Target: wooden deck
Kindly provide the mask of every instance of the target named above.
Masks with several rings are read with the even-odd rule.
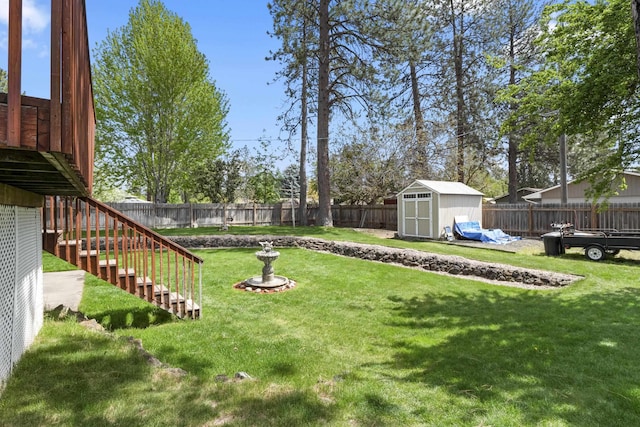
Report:
[[[93,177],[95,119],[84,0],[51,0],[51,100],[22,96],[21,73],[22,3],[18,0],[9,0],[9,42],[8,93],[0,93],[0,183],[41,195],[86,196],[91,193]]]
[[[84,179],[75,163],[73,156],[59,152],[51,152],[50,141],[50,104],[49,100],[23,96],[21,112],[21,134],[19,147],[9,147],[7,143],[7,94],[0,93],[0,182],[15,187],[38,194],[83,195],[87,194],[88,181]]]

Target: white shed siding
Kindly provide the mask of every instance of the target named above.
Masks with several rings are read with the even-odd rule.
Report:
[[[43,320],[43,281],[41,257],[42,246],[40,209],[0,205],[0,239],[3,243],[0,249],[0,383],[7,379],[13,366],[32,342],[42,326]]]
[[[445,226],[453,227],[453,218],[458,215],[467,215],[472,221],[481,221],[482,193],[462,183],[438,181],[416,180],[398,194],[397,208],[398,212],[398,235],[403,236],[413,236],[429,238],[439,238]],[[428,193],[431,197],[431,211],[429,220],[417,218],[414,214],[414,209],[410,202],[405,209],[405,200],[419,200]],[[431,224],[426,231],[426,223]],[[425,204],[420,205],[423,209]]]
[[[440,198],[441,202],[439,212],[441,225],[440,229],[447,225],[453,228],[454,217],[457,216],[466,215],[470,221],[478,221],[481,226],[482,216],[482,196],[445,195],[441,195]]]

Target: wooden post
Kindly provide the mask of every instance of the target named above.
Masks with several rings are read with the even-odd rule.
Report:
[[[597,210],[598,205],[596,203],[592,203],[591,206],[591,228],[595,228],[595,229],[599,228],[599,220]]]
[[[53,0],[51,4],[51,57],[50,118],[50,135],[49,150],[55,152],[61,152],[61,68],[61,47],[62,5],[60,0]]]
[[[533,236],[534,235],[533,224],[533,205],[529,205],[528,210],[528,232],[529,236]]]
[[[223,229],[226,230],[228,226],[227,223],[227,204],[225,201],[223,204]]]
[[[253,202],[253,226],[256,226],[257,222],[256,220],[257,212],[257,207],[255,202]]]
[[[8,101],[7,124],[7,145],[10,147],[20,147],[21,119],[21,70],[22,48],[22,0],[10,0],[9,5],[9,32],[8,39],[9,43],[8,82]]]

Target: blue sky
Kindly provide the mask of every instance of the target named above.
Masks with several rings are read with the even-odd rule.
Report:
[[[276,120],[286,101],[281,83],[270,84],[279,68],[277,63],[264,60],[271,50],[277,50],[279,41],[268,36],[267,32],[272,29],[272,20],[267,8],[267,0],[245,0],[237,1],[215,0],[162,0],[166,8],[174,12],[190,25],[199,49],[209,59],[211,76],[218,88],[226,93],[230,103],[230,111],[227,119],[234,147],[255,146],[258,138],[265,137],[271,140],[274,151],[279,153],[285,144],[276,142],[281,133]],[[22,87],[27,95],[45,98],[49,98],[49,76],[50,0],[23,0],[23,64]],[[138,0],[86,0],[89,35],[89,43],[92,50],[111,31],[123,26],[127,23],[130,10],[138,4]],[[0,67],[7,70],[7,30],[8,0],[0,0]]]

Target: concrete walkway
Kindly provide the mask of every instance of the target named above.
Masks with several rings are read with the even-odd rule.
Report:
[[[72,270],[74,271],[54,272],[48,272],[43,274],[44,294],[44,306],[45,310],[50,310],[55,308],[61,304],[69,308],[74,311],[78,311],[78,306],[82,297],[85,277],[85,271],[81,270]]]

